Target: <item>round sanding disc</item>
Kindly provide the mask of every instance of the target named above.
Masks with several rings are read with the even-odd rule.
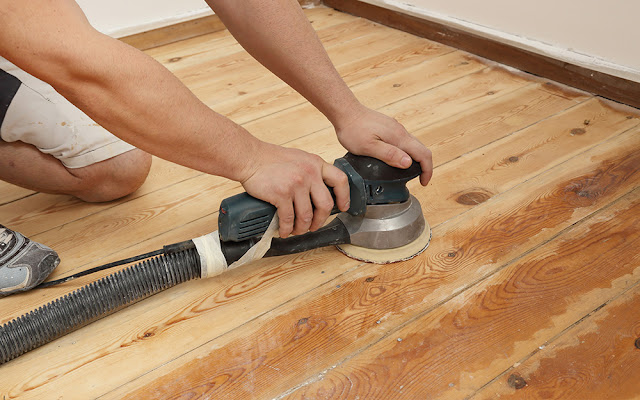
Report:
[[[349,257],[366,262],[378,264],[386,264],[408,260],[422,253],[429,245],[431,238],[431,230],[429,224],[425,220],[425,229],[417,239],[406,245],[397,248],[389,249],[372,249],[346,244],[336,246],[340,251]]]

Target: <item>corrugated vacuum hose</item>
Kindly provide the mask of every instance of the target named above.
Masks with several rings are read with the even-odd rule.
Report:
[[[143,261],[85,286],[0,326],[0,364],[5,363],[27,352],[52,341],[136,302],[181,283],[199,278],[201,274],[200,258],[195,248],[184,248],[178,251],[166,253]]]

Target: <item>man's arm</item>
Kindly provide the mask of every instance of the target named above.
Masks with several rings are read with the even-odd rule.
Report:
[[[325,220],[333,203],[323,181],[334,187],[340,208],[348,209],[348,186],[344,174],[318,157],[298,150],[288,149],[262,142],[228,119],[214,112],[201,102],[176,78],[156,61],[133,48],[98,32],[91,27],[78,5],[72,0],[36,0],[26,1],[0,0],[0,54],[31,74],[49,83],[60,93],[102,126],[129,143],[160,157],[207,173],[224,176],[242,183],[248,192],[277,206],[281,222],[281,236],[318,228]],[[314,201],[315,213],[312,208],[310,198]]]
[[[304,96],[330,120],[336,129],[340,141],[349,151],[378,158],[393,166],[405,168],[411,166],[411,158],[420,162],[423,170],[421,181],[425,186],[430,179],[432,171],[431,152],[405,130],[403,126],[393,119],[364,107],[356,98],[337,72],[318,38],[296,0],[207,0],[208,3],[243,47],[259,61]]]

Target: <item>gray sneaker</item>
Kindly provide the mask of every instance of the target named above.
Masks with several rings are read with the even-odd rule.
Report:
[[[38,285],[47,278],[60,262],[57,253],[48,247],[36,242],[30,240],[19,233],[0,225],[0,296],[8,295],[16,292],[29,290]]]

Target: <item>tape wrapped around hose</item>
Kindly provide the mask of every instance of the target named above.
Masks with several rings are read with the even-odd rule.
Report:
[[[259,241],[249,248],[240,258],[228,265],[227,261],[223,252],[218,230],[213,232],[193,239],[192,240],[200,256],[201,274],[202,279],[219,275],[228,270],[234,269],[262,258],[269,251],[273,239],[277,234],[279,226],[279,220],[276,214],[272,219],[267,229]]]
[[[178,284],[191,280],[200,278],[201,269],[199,256],[195,248],[163,255],[143,261],[114,274],[110,275],[55,300],[37,309],[8,322],[0,327],[0,364],[5,363],[29,351],[41,346],[134,303]]]

